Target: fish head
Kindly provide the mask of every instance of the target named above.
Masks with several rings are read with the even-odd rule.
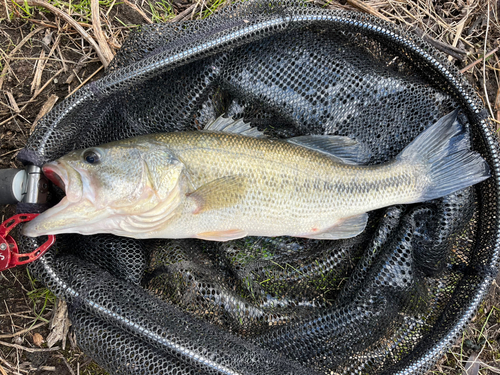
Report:
[[[163,202],[168,201],[179,182],[183,166],[163,145],[153,143],[114,142],[106,145],[74,151],[57,160],[43,165],[42,170],[48,179],[65,191],[66,195],[57,205],[46,211],[24,227],[23,234],[33,237],[48,234],[71,233],[89,234],[104,233],[122,234],[123,223],[128,217],[140,215],[149,212]]]

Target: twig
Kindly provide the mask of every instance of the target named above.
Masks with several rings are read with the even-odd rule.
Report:
[[[66,359],[63,355],[60,355],[57,357],[61,358],[71,374],[71,375],[75,375],[74,371],[73,370],[70,366]]]
[[[20,318],[35,320],[36,318],[32,317],[34,316],[25,315],[17,313],[12,313],[9,315],[14,316]],[[43,321],[47,322],[49,321],[44,318],[40,318],[38,319],[43,319]]]
[[[203,7],[205,6],[206,0],[196,0],[196,6],[192,12],[190,14],[189,19],[192,20],[197,10],[200,14],[203,12]],[[197,7],[199,6],[200,7],[199,12],[197,8]],[[186,19],[187,19],[187,17],[183,18]]]
[[[12,318],[12,316],[9,316],[11,323],[11,327],[13,332],[14,330],[14,322]],[[10,313],[10,311],[6,300],[4,300],[4,302],[6,309],[7,313]]]
[[[77,75],[82,68],[85,64],[85,60],[89,58],[90,56],[91,55],[87,54],[82,56],[81,57],[72,70],[72,72],[65,82],[67,84],[71,84],[73,80],[75,77],[81,82]]]
[[[5,65],[0,74],[0,90],[2,87],[5,75],[9,65],[8,62],[11,57],[20,50],[25,43],[32,37],[37,33],[43,30],[42,26],[38,28],[32,31],[23,38],[17,45],[9,54],[9,55],[5,57]]]
[[[458,60],[463,61],[467,53],[467,52],[459,48],[453,46],[441,41],[437,40],[426,34],[421,29],[417,27],[413,27],[412,30],[430,44],[439,50],[453,57]]]
[[[26,4],[30,6],[39,6],[44,8],[48,10],[54,14],[64,19],[68,23],[75,29],[76,29],[81,36],[93,47],[97,54],[101,62],[105,67],[108,65],[108,61],[106,57],[101,50],[99,46],[93,38],[70,16],[65,12],[46,2],[41,0],[15,0],[15,4]]]
[[[452,46],[444,42],[437,40],[433,38],[428,35],[424,35],[423,38],[439,50],[460,61],[463,61],[464,59],[467,54],[467,52],[458,48]]]
[[[110,6],[109,6],[107,11],[106,11],[104,19],[107,21],[107,20],[109,16],[109,14],[115,5],[116,4],[116,0],[113,0]]]
[[[11,364],[5,360],[1,357],[0,356],[0,361],[6,365],[10,370],[11,371],[15,374],[20,374],[20,372],[19,371],[21,371],[25,373],[29,373],[29,371],[19,369],[19,370],[18,372],[14,371],[15,367]]]
[[[4,4],[5,8],[6,19],[7,19],[9,23],[10,21],[10,17],[9,8],[7,2],[7,0],[4,0]]]
[[[51,110],[59,98],[56,94],[52,94],[43,105],[36,117],[34,121],[30,130],[30,134],[32,134],[36,126],[36,125],[41,118]]]
[[[92,26],[94,33],[96,39],[106,60],[105,66],[109,65],[114,56],[107,42],[107,40],[102,30],[99,14],[100,11],[99,6],[99,0],[91,0],[91,8],[92,22]]]
[[[12,74],[19,84],[21,84],[21,82],[17,76],[14,71],[10,66],[10,61],[12,58],[8,60],[7,59],[7,55],[0,47],[0,53],[4,56],[5,62],[5,66],[6,74],[1,77],[2,78],[4,78],[7,73],[8,75],[8,70]],[[2,81],[1,83],[3,83]]]
[[[61,36],[60,34],[57,34],[56,40],[54,42],[52,48],[51,48],[47,57],[43,63],[41,70],[43,71],[48,61],[51,57],[59,44]],[[35,91],[36,93],[36,90]]]
[[[11,338],[17,336],[19,336],[30,331],[38,328],[47,324],[49,323],[47,322],[43,322],[33,326],[20,331],[16,332],[12,334],[6,334],[0,335],[0,339]]]
[[[55,25],[38,20],[30,18],[28,18],[27,21],[34,23],[38,25],[40,25],[46,28],[58,29],[56,25]],[[74,31],[75,33],[77,32],[75,31]]]
[[[9,273],[15,280],[23,290],[27,293],[29,293],[29,292],[24,286],[14,273],[13,273],[11,269],[8,269]],[[22,112],[25,109],[27,104],[25,104],[21,110]],[[8,307],[6,312],[11,312],[9,311],[8,311]],[[7,303],[6,306],[7,307]]]
[[[43,71],[45,65],[42,60],[46,59],[45,58],[45,51],[43,48],[40,53],[40,57],[37,62],[36,64],[36,68],[35,72],[31,86],[31,93],[36,93],[40,87],[41,83],[41,79]]]
[[[487,91],[486,82],[486,58],[483,58],[482,74],[483,76],[483,87],[486,101],[490,112],[491,118],[495,118],[489,99]],[[487,22],[485,34],[484,46],[483,51],[483,55],[486,56],[487,50],[486,51],[487,46],[488,36],[490,24],[490,3],[488,0],[487,5]]]
[[[33,95],[32,100],[34,100],[49,84],[60,74],[64,71],[64,68],[61,68],[59,71],[54,74],[51,78],[47,80],[45,84]],[[24,107],[23,108],[24,110]]]
[[[388,18],[384,16],[374,8],[366,3],[364,3],[359,0],[347,0],[347,3],[367,13],[371,14],[384,20],[390,22]]]
[[[134,4],[127,0],[123,0],[124,3],[133,9],[142,16],[145,21],[149,24],[151,24],[153,23],[151,19],[138,7]]]
[[[68,68],[65,63],[65,60],[62,55],[59,44],[57,47],[57,51],[61,62],[62,63],[64,72],[67,72],[68,70]]]
[[[74,64],[75,62],[71,60],[63,60],[56,58],[51,58],[45,57],[41,59],[39,58],[41,57],[11,57],[10,60],[15,60],[13,61],[20,60],[27,61],[34,60],[39,61],[37,60],[47,61],[51,61],[64,62]],[[100,61],[97,59],[93,60],[96,61]]]
[[[47,352],[56,351],[60,349],[58,346],[50,348],[44,348],[40,349],[34,348],[28,348],[20,345],[8,343],[6,342],[0,341],[0,345],[11,347],[32,353],[39,352]]]
[[[198,4],[196,2],[189,7],[170,20],[170,22],[177,22],[182,20],[187,17],[194,11]]]
[[[7,96],[9,100],[9,102],[12,108],[16,113],[20,113],[20,110],[14,98],[12,93],[9,91],[5,91],[5,93]]]
[[[46,82],[39,90],[39,91],[34,94],[30,100],[28,100],[20,110],[21,113],[29,104],[33,102],[36,98],[52,81],[55,78],[65,70],[62,68],[57,72],[48,80]],[[12,116],[1,122],[0,121],[0,126],[12,120],[17,116],[21,115],[16,113]],[[0,156],[4,156],[13,152],[20,150],[19,148],[18,150],[10,151],[8,153],[1,155]],[[102,69],[102,65],[98,70]],[[28,123],[29,123],[29,121],[25,119]],[[22,283],[21,286],[22,288]]]
[[[16,316],[21,316],[21,317],[23,316],[18,314],[22,314],[31,312],[31,310],[30,310],[26,310],[24,311],[13,313],[0,314],[0,317],[11,316],[11,315]],[[29,318],[31,318],[30,316]]]
[[[55,372],[56,371],[56,367],[54,366],[40,366],[42,367],[34,368],[32,369],[35,370],[40,371],[44,371]]]
[[[103,69],[103,66],[102,66],[97,69],[97,70],[78,86],[66,96],[66,98],[70,96],[75,92],[81,87],[85,84],[101,70]]]
[[[476,65],[482,62],[486,57],[486,59],[495,53],[499,50],[500,46],[497,46],[497,47],[489,52],[484,56],[482,57],[460,70],[460,73],[463,73],[469,70]]]
[[[40,25],[46,28],[59,29],[58,26],[55,25],[51,23],[47,23],[48,21],[43,22],[43,21],[33,19],[29,18],[27,21]],[[91,28],[93,26],[89,24],[84,22],[78,21],[77,22],[78,24],[83,27]],[[64,32],[68,34],[73,33],[78,33],[78,31],[74,30],[65,30]]]
[[[495,104],[496,116],[496,120],[500,122],[500,84],[497,90]]]
[[[5,156],[21,150],[23,148],[18,148],[14,150],[12,150],[10,151],[0,155],[0,157],[4,157]],[[11,118],[12,119],[14,116]]]
[[[1,122],[0,121],[0,126],[3,125],[8,122],[14,119],[18,114],[15,114],[5,120]],[[25,106],[22,106],[24,107],[19,110],[22,111],[26,108],[26,104]],[[11,153],[10,151],[9,153]],[[0,156],[1,158],[1,154]]]
[[[457,26],[456,32],[452,45],[454,47],[456,47],[463,31],[465,24],[468,18],[469,14],[467,14],[459,23]],[[450,55],[448,59],[451,61],[452,60],[452,56]]]
[[[1,105],[7,108],[11,111],[15,111],[13,110],[15,109],[8,104],[4,103],[0,101],[0,105]]]

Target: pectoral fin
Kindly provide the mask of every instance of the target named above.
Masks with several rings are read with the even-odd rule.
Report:
[[[363,232],[366,227],[368,219],[368,213],[362,213],[364,214],[348,217],[340,220],[333,226],[319,233],[313,233],[302,236],[301,237],[313,239],[325,239],[333,240],[354,237],[358,235]]]
[[[219,209],[233,206],[239,203],[243,199],[247,185],[245,177],[233,176],[228,176],[226,177],[220,178],[203,185],[193,192],[187,195],[189,198],[193,199],[196,204],[196,208],[193,212],[193,214],[198,214],[210,210]]]
[[[220,231],[216,231],[197,233],[196,238],[204,240],[217,241],[227,241],[241,238],[247,236],[247,232],[237,229],[230,229],[232,230]]]

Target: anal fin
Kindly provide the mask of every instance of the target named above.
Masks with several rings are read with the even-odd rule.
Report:
[[[363,232],[366,227],[368,219],[368,213],[364,213],[359,215],[349,217],[341,219],[334,224],[333,226],[324,230],[319,233],[311,233],[306,235],[300,236],[305,238],[314,239],[334,240],[354,237],[358,235]]]
[[[220,231],[213,231],[198,233],[195,237],[199,239],[205,240],[216,241],[222,241],[222,242],[241,238],[247,236],[247,232],[237,229],[230,229],[232,230]]]

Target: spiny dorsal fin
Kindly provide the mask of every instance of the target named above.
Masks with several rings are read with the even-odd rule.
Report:
[[[335,159],[340,163],[349,164],[364,164],[368,162],[370,157],[370,153],[364,145],[351,138],[343,136],[323,135],[309,135],[307,136],[301,136],[288,139],[287,142],[307,148],[327,155]]]
[[[262,138],[266,137],[265,134],[261,132],[256,128],[251,127],[249,123],[245,123],[243,119],[234,120],[233,118],[226,118],[221,116],[214,121],[206,126],[204,130],[209,131],[217,131],[230,133],[243,135],[252,137],[257,138]]]

